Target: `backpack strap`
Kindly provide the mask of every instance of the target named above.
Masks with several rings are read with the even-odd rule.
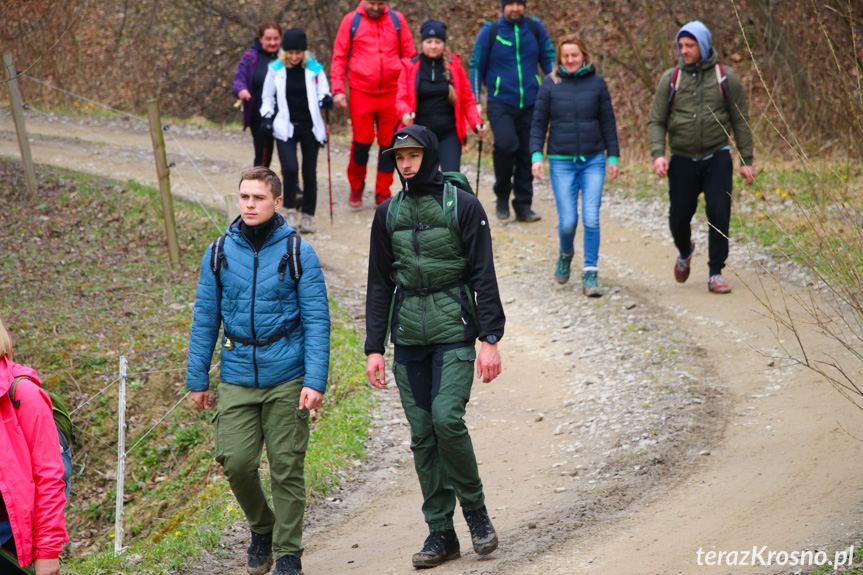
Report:
[[[490,55],[497,37],[499,29],[499,20],[494,20],[496,21],[490,22],[488,43],[486,57],[486,66],[481,72],[481,78],[480,82],[484,81],[487,74],[490,63]]]
[[[396,38],[399,56],[400,60],[403,56],[401,50],[400,32],[401,28],[400,22],[396,13],[395,10],[389,9],[388,11],[390,15],[392,21],[396,32]]]
[[[347,60],[350,61],[352,53],[352,47],[353,41],[361,21],[362,15],[358,11],[354,11],[354,16],[350,30],[350,43]],[[402,57],[400,35],[401,25],[397,15],[393,9],[388,10],[396,32],[396,36],[399,55],[399,59]]]
[[[303,272],[300,256],[301,239],[297,232],[291,232],[288,236],[287,240],[286,253],[283,255],[278,267],[279,281],[283,281],[287,269],[290,273],[290,277],[298,284]]]
[[[727,76],[724,66],[718,62],[714,67],[718,86],[722,94],[725,105],[728,106],[730,98]]]
[[[220,278],[220,270],[222,266],[228,269],[228,264],[227,259],[224,253],[224,244],[226,235],[223,235],[212,242],[211,258],[210,265],[220,292],[221,292],[222,286]]]
[[[681,71],[679,67],[675,67],[672,72],[671,80],[670,82],[671,86],[670,93],[668,101],[668,107],[669,113],[672,106],[679,88],[681,77]]]
[[[458,194],[457,189],[451,182],[446,182],[444,187],[443,200],[443,206],[444,215],[447,221],[449,229],[455,234],[456,238],[461,238],[461,231],[460,224],[458,220]]]
[[[20,400],[15,400],[15,392],[18,382],[22,379],[27,379],[32,381],[29,377],[25,376],[19,376],[14,378],[13,383],[8,393],[10,400],[12,403],[14,408],[17,409],[20,407]]]
[[[539,44],[539,29],[536,21],[533,17],[527,16],[525,18],[528,27],[537,42],[538,47],[540,52],[542,51],[542,47]]]
[[[404,196],[404,192],[400,191],[396,196],[391,199],[389,203],[386,218],[386,231],[391,241],[394,230],[394,224],[398,217]]]

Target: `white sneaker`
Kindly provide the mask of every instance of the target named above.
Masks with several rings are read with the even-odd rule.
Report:
[[[293,228],[297,228],[298,218],[298,214],[296,209],[287,209],[286,217],[286,221],[289,226]]]
[[[311,215],[307,214],[303,214],[301,219],[300,232],[305,234],[306,233],[313,233],[316,231],[313,223],[313,219]]]

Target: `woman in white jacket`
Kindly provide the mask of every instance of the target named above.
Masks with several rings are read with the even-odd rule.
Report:
[[[303,233],[314,233],[313,217],[315,213],[317,193],[316,168],[319,148],[326,142],[326,127],[320,109],[331,109],[333,104],[329,84],[322,65],[308,55],[306,34],[303,30],[295,28],[284,32],[278,59],[270,65],[264,84],[260,115],[271,122],[283,175],[284,204],[287,209],[287,221],[290,226],[297,228],[297,201],[299,166],[296,144],[300,145],[303,158],[302,165],[303,187],[302,216],[299,231]],[[277,105],[278,112],[273,115]]]

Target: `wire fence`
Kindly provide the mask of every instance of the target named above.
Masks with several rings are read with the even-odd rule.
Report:
[[[76,99],[84,101],[118,115],[123,116],[142,123],[149,124],[147,119],[121,110],[85,96],[71,92],[27,74],[18,72],[18,77],[32,81],[51,90],[55,90]],[[180,178],[208,219],[219,233],[224,232],[224,226],[219,224],[201,198],[208,198],[188,182],[178,167],[176,160],[168,165]],[[221,196],[210,180],[200,168],[194,158],[173,133],[171,126],[166,124],[162,129],[169,135],[172,141],[180,151],[180,155],[187,160],[217,198]],[[108,138],[97,132],[70,122],[72,128],[84,132],[89,136],[94,136],[115,148],[139,152],[145,151],[140,148],[130,146]],[[53,115],[43,111],[30,104],[25,104],[25,109],[49,118]]]

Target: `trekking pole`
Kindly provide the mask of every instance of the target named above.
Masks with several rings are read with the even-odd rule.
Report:
[[[478,145],[478,158],[477,165],[476,190],[476,195],[478,198],[480,181],[481,165],[481,161],[483,146],[483,140],[481,136]]]
[[[325,109],[326,123],[326,130],[327,152],[328,173],[329,195],[329,202],[331,225],[333,224],[333,209],[332,186],[331,165],[330,142],[330,109]]]

